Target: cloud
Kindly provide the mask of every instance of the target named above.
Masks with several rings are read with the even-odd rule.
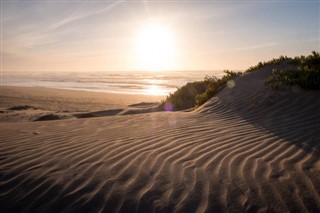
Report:
[[[83,4],[68,2],[65,4],[57,4],[54,2],[40,2],[28,4],[14,3],[16,4],[7,4],[7,12],[5,17],[8,16],[3,25],[3,36],[4,42],[3,50],[8,51],[13,50],[22,54],[30,53],[30,51],[39,50],[57,50],[58,46],[65,45],[70,45],[70,43],[78,40],[74,37],[78,35],[76,27],[81,26],[81,24],[66,26],[72,23],[89,17],[108,12],[124,2],[123,0],[116,0],[116,1],[98,4],[87,2]],[[17,14],[12,18],[10,14]],[[23,6],[25,6],[25,10],[22,10]],[[81,41],[83,44],[83,39]]]
[[[89,12],[85,11],[76,12],[70,15],[62,20],[51,25],[48,30],[55,30],[63,26],[78,20],[91,16],[103,13],[109,11],[113,9],[120,4],[126,1],[122,0],[118,0],[116,1],[115,1],[109,5],[101,9],[96,10],[92,11]]]
[[[263,48],[270,47],[278,45],[278,43],[274,42],[270,42],[266,43],[258,44],[255,45],[242,47],[238,48],[232,49],[234,51],[249,50],[251,50]]]
[[[263,48],[276,46],[279,45],[278,43],[274,42],[268,42],[266,43],[262,43],[249,46],[245,46],[236,48],[231,48],[215,49],[206,53],[206,54],[217,53],[232,52],[241,51],[252,50],[259,49]]]

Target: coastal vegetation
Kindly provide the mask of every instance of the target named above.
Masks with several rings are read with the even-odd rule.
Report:
[[[266,81],[265,84],[270,85],[272,89],[277,90],[284,88],[286,86],[291,86],[300,88],[305,89],[320,90],[320,56],[319,52],[313,51],[312,54],[306,57],[304,56],[296,57],[288,61],[295,65],[295,66],[282,69],[274,69],[272,73]]]
[[[230,86],[232,86],[232,80],[238,77],[243,74],[241,72],[237,72],[226,70],[224,71],[225,75],[221,78],[211,77],[206,77],[205,80],[206,81],[208,82],[206,91],[204,93],[198,94],[196,96],[196,103],[195,107],[201,106],[203,104],[211,98],[216,94],[229,83],[230,83]]]
[[[207,76],[201,81],[190,82],[183,86],[177,89],[174,93],[170,93],[165,100],[163,100],[159,106],[160,108],[168,111],[175,111],[188,109],[200,106],[212,97],[218,92],[225,86],[226,86],[227,82],[233,79],[242,74],[241,72],[237,72],[226,70],[224,71],[225,75],[221,78],[218,78],[214,76]]]
[[[278,90],[286,86],[292,86],[304,89],[320,89],[320,56],[319,52],[313,51],[311,55],[307,56],[299,56],[292,58],[285,56],[280,56],[279,58],[275,58],[269,61],[260,62],[256,65],[248,68],[244,73],[249,73],[257,70],[269,65],[278,65],[283,63],[286,67],[283,69],[274,69],[272,73],[265,82],[265,85],[269,86],[274,90]],[[225,74],[221,79],[214,76],[206,76],[203,81],[190,82],[179,88],[173,93],[171,93],[161,102],[159,106],[161,110],[174,111],[196,108],[202,105],[216,94],[229,83],[236,78],[242,75],[243,73],[225,70]]]

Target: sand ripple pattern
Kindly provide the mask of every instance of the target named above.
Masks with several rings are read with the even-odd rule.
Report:
[[[196,112],[188,113],[155,113],[101,118],[33,123],[7,124],[1,126],[1,199],[0,208],[4,212],[231,212],[320,212],[320,114],[319,93],[313,94],[295,99],[282,97],[280,102],[264,107],[255,107],[245,110],[246,102],[256,95],[246,96],[243,102],[227,102],[216,97]]]

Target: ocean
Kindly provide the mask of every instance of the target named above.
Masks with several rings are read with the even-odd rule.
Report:
[[[91,91],[126,94],[137,94],[161,96],[165,96],[175,91],[179,87],[183,86],[188,82],[203,80],[205,76],[214,76],[221,77],[224,73],[221,71],[176,71],[154,72],[142,71],[136,72],[130,71],[112,72],[108,71],[102,72],[103,71],[95,72],[46,72],[7,72],[3,71],[1,75],[1,85],[16,86],[33,86],[53,88]]]

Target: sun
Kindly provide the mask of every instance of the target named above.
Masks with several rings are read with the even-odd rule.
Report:
[[[135,40],[135,56],[139,67],[144,70],[148,70],[152,71],[172,69],[174,62],[174,58],[176,54],[175,41],[174,37],[171,31],[167,28],[161,25],[157,24],[149,24],[144,26],[138,34]]]

